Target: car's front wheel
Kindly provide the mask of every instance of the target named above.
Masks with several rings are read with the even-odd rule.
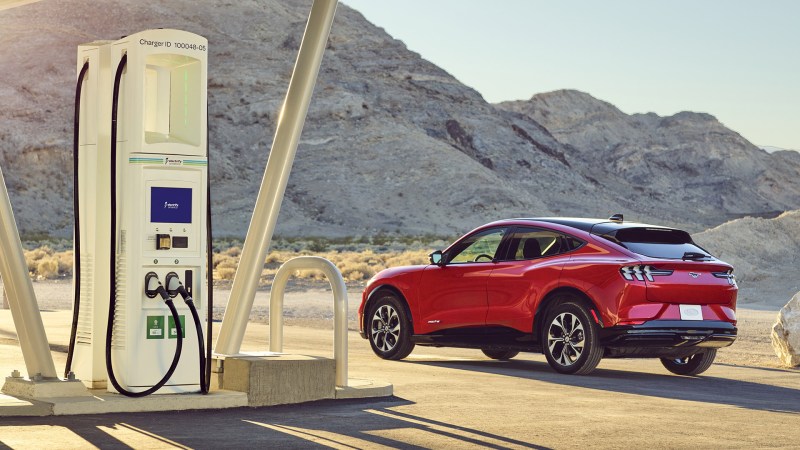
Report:
[[[596,326],[587,309],[582,303],[575,301],[567,301],[558,304],[551,308],[545,321],[545,327],[543,331],[543,350],[550,366],[559,373],[582,375],[589,373],[597,367],[603,355],[603,348],[599,343],[599,338]]]
[[[507,360],[511,359],[519,354],[519,351],[507,350],[485,349],[481,349],[484,355],[492,359],[499,360]]]
[[[697,375],[706,371],[712,364],[715,358],[717,349],[709,349],[705,351],[685,358],[661,358],[662,365],[671,372],[680,375]]]
[[[368,317],[369,337],[371,347],[374,353],[381,358],[391,360],[400,360],[408,356],[413,350],[415,345],[411,340],[412,331],[411,324],[402,301],[393,292],[378,292],[379,297],[373,304],[369,311]]]

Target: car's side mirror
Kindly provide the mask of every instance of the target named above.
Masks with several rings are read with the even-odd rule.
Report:
[[[442,251],[438,250],[436,251],[435,251],[429,255],[430,263],[435,265],[442,266],[444,265],[443,260],[443,255]]]

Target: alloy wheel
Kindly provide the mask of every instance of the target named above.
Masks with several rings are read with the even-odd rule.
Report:
[[[375,312],[371,321],[371,337],[373,342],[378,349],[383,352],[389,352],[396,346],[400,337],[401,327],[400,322],[400,318],[397,312],[391,305],[386,304],[379,307]]]
[[[550,325],[548,332],[548,349],[554,360],[563,366],[570,366],[578,360],[583,352],[585,340],[585,333],[583,325],[577,316],[568,312],[564,312],[554,317]]]

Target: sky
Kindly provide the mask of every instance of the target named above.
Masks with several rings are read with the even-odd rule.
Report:
[[[757,145],[800,150],[800,0],[673,0],[669,1],[639,0],[574,1],[562,0],[345,0],[341,1],[361,12],[367,19],[483,95],[488,102],[527,99],[535,94],[561,89],[577,89],[611,103],[627,114],[653,112],[663,116],[683,111],[707,112]]]

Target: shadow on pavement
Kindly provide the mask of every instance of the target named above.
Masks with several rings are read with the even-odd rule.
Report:
[[[408,449],[477,447],[501,449],[510,448],[541,449],[545,447],[478,430],[401,412],[391,409],[414,403],[396,397],[389,400],[352,400],[324,401],[298,405],[227,410],[95,415],[60,417],[24,417],[4,419],[0,427],[0,449],[4,430],[19,426],[19,432],[24,433],[26,427],[62,427],[91,445],[101,448],[127,448],[158,447],[197,448],[221,447],[228,448],[350,448],[384,447]],[[48,447],[48,442],[30,442],[31,447]]]
[[[599,368],[589,375],[583,376],[564,375],[554,372],[546,362],[516,360],[506,361],[475,360],[455,361],[441,361],[407,360],[406,363],[516,377],[556,384],[615,392],[673,399],[730,405],[757,410],[800,414],[800,390],[791,388],[703,375],[695,377],[625,371]],[[795,376],[797,371],[776,369],[762,369],[770,372],[782,371]],[[758,368],[748,370],[763,370]]]

